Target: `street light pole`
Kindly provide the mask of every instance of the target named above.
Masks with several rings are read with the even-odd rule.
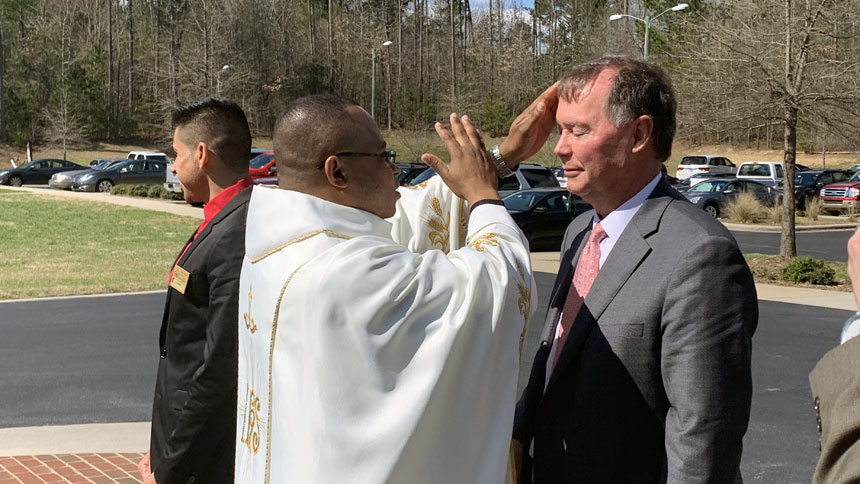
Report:
[[[375,120],[375,84],[376,72],[375,63],[376,51],[378,48],[385,47],[392,45],[394,42],[387,40],[382,43],[382,45],[372,49],[372,80],[371,97],[372,95],[371,104],[371,117]]]
[[[681,3],[666,9],[659,14],[651,18],[646,12],[645,18],[641,18],[627,14],[614,14],[609,17],[609,21],[619,20],[620,19],[626,17],[640,21],[645,24],[645,30],[643,52],[643,59],[647,61],[649,53],[649,47],[650,27],[652,21],[671,11],[680,11],[688,8],[688,4],[684,3]]]
[[[221,88],[220,77],[221,73],[225,71],[230,69],[232,67],[229,65],[225,64],[216,74],[216,95],[221,93],[220,92],[220,86]]]

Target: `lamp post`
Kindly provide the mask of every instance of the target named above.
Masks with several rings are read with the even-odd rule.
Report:
[[[372,86],[371,93],[372,97],[371,102],[371,117],[375,120],[375,83],[376,71],[375,64],[376,50],[382,47],[386,47],[392,45],[394,42],[387,40],[380,44],[382,45],[372,49]]]
[[[684,3],[680,3],[670,8],[668,8],[657,15],[652,17],[646,14],[644,19],[628,14],[614,14],[609,17],[609,21],[618,20],[622,18],[627,17],[637,20],[642,21],[645,25],[644,45],[643,52],[643,59],[647,61],[649,52],[649,39],[651,22],[670,11],[679,11],[688,8],[688,4]]]
[[[220,88],[221,84],[220,81],[220,77],[221,73],[231,69],[230,65],[225,64],[216,74],[216,94],[220,94]]]

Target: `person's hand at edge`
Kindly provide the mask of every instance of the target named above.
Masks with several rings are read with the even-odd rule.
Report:
[[[545,143],[549,135],[555,128],[556,124],[555,117],[558,104],[557,89],[558,83],[557,81],[540,94],[512,123],[507,136],[499,146],[499,152],[505,160],[509,168],[514,169],[521,163],[538,152]]]
[[[142,481],[145,481],[152,473],[150,465],[150,452],[147,452],[142,458],[138,465],[138,470],[140,474]]]
[[[460,117],[453,112],[450,116],[451,131],[447,129],[438,121],[435,125],[436,132],[445,144],[451,159],[450,165],[446,165],[439,157],[430,153],[422,154],[421,159],[437,172],[448,187],[458,196],[464,199],[471,205],[480,200],[489,199],[500,199],[497,192],[498,180],[495,168],[490,160],[480,135],[467,116]]]
[[[854,297],[859,311],[860,309],[860,227],[858,227],[854,234],[849,239],[847,246],[848,259],[847,270],[849,276],[852,284]]]
[[[523,444],[514,438],[512,441],[512,445],[514,461],[514,469],[515,471],[514,482],[519,482],[519,477],[522,470],[522,464],[523,458],[525,451]]]

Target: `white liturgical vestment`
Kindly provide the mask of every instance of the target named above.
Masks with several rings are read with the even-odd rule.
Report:
[[[249,205],[246,234],[246,254],[240,281],[238,408],[236,482],[282,484],[405,483],[498,484],[510,479],[510,445],[521,346],[525,324],[537,303],[526,241],[504,207],[489,204],[476,207],[470,216],[464,204],[436,177],[414,189],[403,189],[395,217],[386,221],[366,211],[334,204],[312,196],[286,190],[255,187]]]

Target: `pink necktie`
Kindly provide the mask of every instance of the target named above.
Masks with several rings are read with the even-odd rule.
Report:
[[[599,244],[607,235],[598,222],[594,227],[578,260],[570,287],[563,309],[553,363],[553,370],[556,364],[572,325],[575,318],[599,271],[600,249]]]

